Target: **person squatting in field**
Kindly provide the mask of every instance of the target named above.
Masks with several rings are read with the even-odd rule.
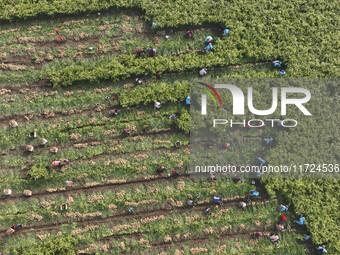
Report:
[[[270,241],[273,243],[276,243],[280,240],[278,235],[276,235],[273,233],[271,233],[269,239],[270,237]]]
[[[60,166],[65,165],[71,162],[69,161],[71,160],[65,159],[60,159],[62,160],[53,161],[52,164],[54,166]]]
[[[186,32],[186,37],[189,39],[194,39],[193,36],[193,32],[189,30]]]
[[[252,235],[252,236],[254,239],[258,239],[262,237],[263,236],[261,232],[254,232]]]

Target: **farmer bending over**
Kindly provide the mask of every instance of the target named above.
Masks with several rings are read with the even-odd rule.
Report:
[[[160,79],[162,76],[160,72],[156,72],[155,76],[156,76],[157,79]]]
[[[325,245],[320,246],[322,245],[318,246],[316,249],[318,253],[318,254],[322,254],[327,253],[327,251],[325,247]]]
[[[208,51],[213,50],[213,46],[212,43],[210,43],[204,48],[208,53]]]
[[[213,198],[214,203],[219,204],[217,205],[222,205],[222,200],[219,198],[221,197],[215,196]]]
[[[193,32],[189,30],[186,32],[186,37],[189,39],[194,39],[193,36]]]
[[[270,241],[273,243],[275,243],[279,241],[279,236],[272,233],[270,235]]]
[[[258,197],[259,196],[259,192],[254,190],[250,190],[250,196],[253,197]]]
[[[172,176],[175,177],[179,176],[179,171],[175,169],[174,169],[172,173]]]
[[[187,203],[188,206],[193,207],[195,206],[195,204],[193,200],[188,200]]]
[[[282,223],[286,222],[287,221],[287,217],[283,214],[281,214],[280,217]]]
[[[301,226],[305,224],[305,216],[304,218],[301,214],[299,218],[296,222],[295,220],[295,222],[300,225],[301,225]]]
[[[125,136],[129,136],[131,132],[130,131],[129,129],[123,129],[123,133]]]
[[[239,207],[244,210],[246,206],[246,203],[242,201],[242,202],[239,203]]]
[[[191,101],[191,99],[189,95],[186,99],[186,105],[190,105]]]
[[[283,212],[288,211],[288,206],[285,206],[281,204],[278,208],[279,213],[280,212]]]
[[[143,84],[143,82],[140,78],[136,78],[136,84],[141,85]]]
[[[272,62],[274,67],[276,67],[280,68],[281,66],[281,62],[278,60],[276,60]]]
[[[284,226],[279,223],[278,222],[275,226],[275,229],[278,231],[282,231],[284,228]]]
[[[205,40],[206,43],[212,43],[213,41],[213,37],[209,36],[207,36]]]
[[[14,225],[10,228],[15,231],[23,227],[22,226],[21,224],[17,224],[15,225]]]
[[[258,239],[262,237],[262,233],[260,232],[254,232],[252,236],[253,236],[254,239]]]
[[[205,215],[211,215],[211,209],[209,208],[205,208],[203,212]]]
[[[118,112],[116,109],[110,109],[109,112],[110,115],[115,116],[119,113]]]
[[[156,54],[156,50],[154,47],[153,49],[149,49],[149,55],[150,57],[154,57]]]
[[[207,69],[206,68],[202,68],[199,72],[199,75],[202,77],[206,75],[207,73]]]
[[[155,102],[154,107],[158,109],[161,107],[161,103],[159,102]]]
[[[137,57],[142,57],[145,52],[145,50],[143,49],[138,49],[137,52]]]

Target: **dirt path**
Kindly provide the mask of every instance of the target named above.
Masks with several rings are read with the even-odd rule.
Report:
[[[94,159],[99,159],[107,157],[120,157],[122,156],[127,157],[133,155],[137,155],[146,153],[172,151],[182,150],[188,148],[188,144],[179,148],[173,147],[170,148],[160,147],[154,149],[138,151],[130,152],[112,153],[105,151],[103,153],[95,155],[90,158],[83,159],[81,158],[71,160],[78,163],[77,164],[81,163],[85,163],[90,161]],[[26,163],[26,167],[22,169],[16,167],[10,168],[0,168],[0,171],[6,171],[4,172],[15,171],[19,171],[25,174],[29,171],[34,164],[33,159],[29,158]],[[144,136],[145,138],[162,135],[160,136],[170,135],[175,133],[175,131],[170,131],[165,131],[150,133],[138,133],[133,135],[132,137]],[[15,152],[6,154],[2,154],[3,157],[9,157],[12,155],[19,154],[29,156],[30,154],[23,148]],[[112,141],[117,140],[119,144],[124,137],[123,135],[118,135],[120,136],[115,136],[110,138],[110,142],[101,142],[100,145],[104,145],[109,146]],[[74,147],[74,144],[79,144],[86,143],[86,139],[85,141],[77,141],[73,144],[63,147],[58,147],[59,150],[63,149],[64,150]],[[38,151],[39,152],[33,155],[39,155],[43,152],[46,152],[46,148]],[[57,170],[59,169],[49,166],[48,168],[51,170]],[[39,148],[44,148],[43,146]],[[91,145],[88,146],[91,147]],[[97,140],[92,140],[95,141]]]
[[[82,193],[83,194],[93,193],[99,191],[103,191],[119,189],[127,188],[132,187],[143,184],[152,185],[158,183],[163,183],[170,182],[174,180],[184,180],[193,178],[187,173],[186,173],[176,178],[169,176],[158,176],[156,175],[143,177],[145,178],[128,179],[123,182],[111,183],[100,183],[97,185],[91,186],[89,187],[84,185],[68,187],[64,190],[59,190],[52,192],[47,192],[46,190],[42,190],[33,192],[32,196],[27,197],[20,193],[14,194],[9,197],[1,196],[0,199],[0,205],[12,202],[28,201],[32,199],[37,199],[60,195],[68,196]],[[59,188],[64,188],[63,186]]]
[[[88,143],[88,146],[91,147],[98,144],[90,145],[93,143],[99,142],[98,145],[105,145],[109,146],[111,141],[117,141],[119,145],[126,136],[120,135],[115,134],[113,135],[107,135],[106,138],[111,140],[108,142],[103,142],[100,140],[96,139],[74,140],[70,140],[70,144],[66,146],[56,145],[60,151],[69,149],[75,147],[75,144],[83,144]],[[164,136],[179,133],[174,130],[164,130],[166,131],[146,132],[139,132],[131,135],[131,137],[137,137],[139,136],[147,138],[155,136]],[[0,152],[0,160],[1,162],[1,157],[5,156],[5,157],[17,155],[23,155],[27,156],[32,155],[27,152],[24,146],[20,146],[16,149],[14,149],[7,152]],[[51,147],[55,145],[48,145],[44,146],[32,144],[35,146],[34,156],[39,155],[47,151]],[[8,168],[7,171],[15,170],[15,168]],[[0,168],[0,171],[4,171],[4,168]],[[30,160],[27,161],[30,162]]]
[[[28,85],[18,86],[0,86],[0,90],[2,89],[11,90],[8,92],[4,95],[26,94],[30,94],[37,91],[46,92],[56,90],[50,85],[48,80],[40,80],[36,82]],[[247,63],[239,65],[230,65],[226,67],[213,67],[208,69],[211,71],[221,71],[230,69],[234,69],[251,66],[254,67],[262,65],[268,65],[272,62],[261,62],[259,63]],[[198,77],[198,71],[185,71],[187,72],[182,72],[162,73],[163,77],[172,77],[191,74],[194,74]],[[81,89],[86,85],[77,84],[70,87],[62,87],[58,89],[63,89],[66,91],[72,89],[72,90],[77,89]],[[146,84],[157,81],[152,77],[146,76],[148,77],[142,77]],[[128,78],[120,81],[122,83],[133,83],[135,82],[133,78]],[[85,86],[88,87],[88,84]],[[25,113],[28,114],[30,113]],[[23,115],[25,114],[20,114]]]
[[[174,207],[169,204],[164,207],[155,207],[151,209],[146,209],[138,210],[138,207],[133,214],[129,213],[126,211],[121,210],[115,214],[104,218],[99,217],[95,218],[79,219],[71,219],[59,220],[49,223],[42,222],[40,223],[38,222],[31,225],[23,226],[23,228],[18,232],[14,235],[19,235],[32,232],[45,231],[51,231],[58,230],[62,224],[66,224],[71,222],[77,222],[79,227],[84,226],[96,224],[113,223],[121,223],[125,221],[134,220],[138,220],[149,217],[156,216],[164,215],[164,216],[182,213],[187,212],[202,212],[207,207],[212,207],[216,204],[210,201],[200,201],[196,206],[192,208],[188,208],[186,205],[181,207]],[[225,199],[223,203],[219,208],[225,208],[236,207],[240,201],[244,201],[245,197],[238,198],[233,198]],[[268,203],[277,200],[262,199],[264,200],[248,205],[251,206],[260,205],[263,203]],[[0,234],[4,234],[8,229],[1,229]],[[214,212],[214,209],[211,211]]]

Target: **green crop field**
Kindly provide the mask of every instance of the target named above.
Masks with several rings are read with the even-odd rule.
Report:
[[[204,1],[110,0],[14,0],[2,0],[0,4],[0,191],[0,254],[44,255],[49,254],[238,254],[283,254],[287,255],[316,254],[315,246],[325,245],[329,254],[340,254],[339,179],[247,179],[243,182],[236,182],[230,178],[218,178],[214,183],[208,178],[194,178],[190,173],[190,109],[186,102],[193,79],[313,78],[332,79],[339,77],[340,65],[339,4],[335,1],[242,1],[209,0]],[[339,88],[333,81],[329,86],[309,87],[314,96],[310,108],[320,118],[304,119],[291,109],[289,113],[294,117],[307,123],[306,128],[286,131],[278,128],[263,128],[230,132],[226,137],[235,150],[226,152],[226,159],[240,166],[260,156],[274,164],[288,164],[292,162],[325,163],[339,165],[340,139],[338,123],[340,117]],[[284,231],[277,232],[274,227],[282,215],[277,209],[280,204],[289,205]],[[206,53],[204,40],[208,35],[214,38],[214,50]],[[157,53],[153,58],[146,53],[141,57],[136,56],[137,50],[157,48]],[[271,62],[277,59],[281,61],[287,73],[282,77]],[[261,200],[250,199],[249,190],[260,191]],[[70,162],[62,166],[53,166],[52,162],[67,158]],[[302,214],[307,221],[303,227],[294,222]],[[269,237],[272,232],[281,238],[276,246]],[[276,142],[269,146],[262,141],[270,135]],[[212,198],[217,195],[223,200],[223,205],[215,205]],[[225,37],[219,28],[221,21],[230,34]],[[207,77],[199,78],[199,69],[207,68]],[[12,233],[9,227],[22,223],[22,227]],[[257,240],[252,237],[253,232],[260,232],[264,235]],[[185,37],[187,30],[193,31],[193,40]],[[197,204],[192,208],[186,204],[192,198]],[[159,175],[156,170],[163,165],[168,167]],[[109,115],[110,109],[117,109],[118,116]],[[248,204],[243,210],[238,206],[243,200]],[[311,240],[302,241],[304,234],[311,235]],[[206,216],[203,212],[208,206],[212,213]],[[168,117],[174,113],[179,116],[175,121]],[[143,85],[136,84],[136,78],[143,79]],[[161,101],[161,107],[157,110],[153,104]],[[124,128],[132,132],[127,137],[123,133]],[[258,100],[256,104],[262,106],[267,100]],[[155,73],[160,72],[163,76],[157,80]],[[176,168],[180,176],[171,175]],[[43,138],[48,142],[41,146]]]

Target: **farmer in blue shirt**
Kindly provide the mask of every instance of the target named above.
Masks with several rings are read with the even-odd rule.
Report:
[[[304,234],[303,242],[304,241],[306,241],[310,239],[312,237],[309,235]]]
[[[190,105],[190,104],[191,99],[189,95],[186,99],[186,105]]]
[[[321,246],[320,244],[320,246],[315,249],[317,250],[319,254],[327,253],[327,250],[326,250],[324,245]]]
[[[282,212],[288,211],[288,206],[285,206],[281,204],[278,208],[279,211]]]
[[[224,29],[223,33],[225,36],[229,36],[229,29]]]
[[[299,220],[295,221],[296,223],[300,225],[304,225],[305,223],[305,217],[304,217],[301,215],[300,214]]]
[[[266,161],[260,157],[258,157],[257,160],[258,163],[262,165],[266,163]]]
[[[259,196],[259,192],[254,190],[250,190],[250,196],[254,197],[258,197]]]
[[[273,66],[276,67],[281,67],[281,62],[279,60],[275,60],[274,62],[273,60]]]
[[[209,36],[207,36],[205,40],[206,43],[210,43],[213,42],[213,37]]]
[[[281,70],[279,74],[282,76],[286,74],[285,70]]]
[[[210,43],[209,42],[208,47],[207,45],[204,49],[208,51],[212,50],[213,48],[212,44]]]
[[[273,140],[273,138],[265,138],[264,140],[266,143],[267,144],[271,143]]]
[[[221,199],[217,196],[214,196],[213,198],[214,202],[220,205],[222,204],[222,203]]]
[[[279,120],[277,125],[281,127],[283,127],[284,123],[284,121],[283,120]]]

